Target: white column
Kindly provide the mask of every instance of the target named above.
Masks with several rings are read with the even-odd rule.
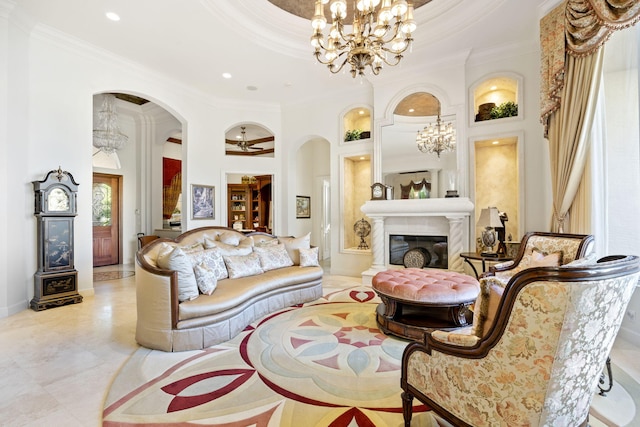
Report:
[[[464,244],[463,239],[464,235],[463,224],[464,216],[447,216],[449,223],[448,250],[448,270],[464,273],[463,261],[459,254],[464,251]]]
[[[385,260],[385,234],[384,225],[385,217],[381,216],[368,216],[373,221],[372,228],[372,236],[371,240],[372,248],[372,254],[373,258],[371,267],[366,271],[362,273],[362,280],[363,284],[370,284],[373,277],[377,273],[386,269]]]

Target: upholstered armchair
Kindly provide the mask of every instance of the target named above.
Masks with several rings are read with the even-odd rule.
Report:
[[[493,276],[505,282],[512,276],[523,269],[540,266],[555,266],[568,264],[577,259],[584,258],[594,253],[594,239],[592,235],[585,235],[543,232],[529,232],[522,237],[518,253],[513,260],[490,267],[490,270],[483,276]]]
[[[401,382],[405,425],[409,427],[412,416],[412,401],[414,397],[427,404],[437,414],[457,426],[573,426],[586,425],[590,403],[609,352],[640,274],[640,259],[635,256],[606,257],[603,262],[582,265],[579,260],[572,265],[556,267],[532,267],[514,274],[494,303],[495,317],[485,328],[471,333],[427,333],[423,342],[408,344],[403,355]]]

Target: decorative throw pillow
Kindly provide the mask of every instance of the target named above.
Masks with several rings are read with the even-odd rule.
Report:
[[[245,239],[244,241],[240,242],[240,244],[236,246],[232,245],[229,245],[219,241],[215,241],[207,240],[206,243],[208,249],[217,248],[222,256],[244,256],[252,253],[253,248],[250,239]]]
[[[260,260],[257,254],[253,253],[243,256],[223,256],[229,274],[229,278],[232,279],[255,275],[265,273],[261,266]]]
[[[200,293],[207,295],[211,295],[217,286],[217,281],[216,272],[207,265],[207,264],[203,262],[194,266],[194,274]]]
[[[268,271],[293,265],[293,262],[289,256],[284,244],[278,244],[274,246],[254,247],[253,251],[259,257],[261,265],[264,271]]]
[[[537,249],[533,247],[532,251],[529,267],[556,267],[562,265],[562,252],[560,251],[548,254]]]
[[[319,248],[317,247],[313,247],[309,249],[301,248],[299,249],[300,257],[300,266],[303,267],[319,266],[319,256],[318,258]]]
[[[256,235],[252,236],[248,237],[253,241],[253,245],[256,247],[273,246],[279,244],[278,239],[275,237],[268,236],[262,235]]]
[[[235,246],[239,246],[240,242],[245,240],[246,236],[239,232],[233,231],[225,231],[217,236],[217,240],[225,244]]]
[[[190,260],[180,247],[176,247],[159,253],[157,263],[160,268],[177,271],[178,275],[178,298],[180,302],[197,298],[199,294],[198,287]]]
[[[192,244],[181,246],[179,246],[183,252],[187,254],[189,253],[196,252],[204,250],[204,248],[203,243],[199,242],[197,242]]]
[[[228,277],[228,272],[221,254],[218,248],[212,248],[210,249],[206,249],[202,251],[187,254],[191,261],[193,267],[202,263],[206,264],[209,268],[215,272],[217,281]]]
[[[488,277],[480,279],[480,292],[474,305],[473,328],[473,332],[477,337],[482,338],[486,334],[493,324],[497,316],[498,306],[504,292],[505,286],[503,282],[493,277]]]
[[[278,237],[279,242],[284,244],[287,251],[295,266],[300,264],[300,255],[299,248],[310,249],[310,233],[305,234],[307,235],[298,238],[292,237]]]
[[[597,257],[595,252],[592,252],[585,256],[586,257],[576,259],[573,261],[569,263],[565,264],[560,267],[564,268],[567,268],[587,266],[595,264],[596,262]]]

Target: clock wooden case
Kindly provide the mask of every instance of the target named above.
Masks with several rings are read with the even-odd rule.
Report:
[[[77,214],[77,193],[78,185],[71,174],[58,168],[49,172],[42,181],[33,181],[35,202],[34,207],[34,214],[37,220],[37,251],[38,269],[35,274],[34,281],[35,292],[30,304],[31,308],[37,311],[70,303],[82,303],[82,297],[77,290],[77,272],[74,267],[74,219]]]

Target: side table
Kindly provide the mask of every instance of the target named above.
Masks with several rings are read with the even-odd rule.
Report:
[[[481,261],[482,265],[482,273],[486,272],[486,262],[488,261],[492,262],[499,263],[512,260],[513,258],[505,255],[491,256],[483,256],[482,254],[475,252],[464,252],[459,254],[464,260],[472,269],[477,279],[480,277],[476,268],[470,260],[474,260]]]

